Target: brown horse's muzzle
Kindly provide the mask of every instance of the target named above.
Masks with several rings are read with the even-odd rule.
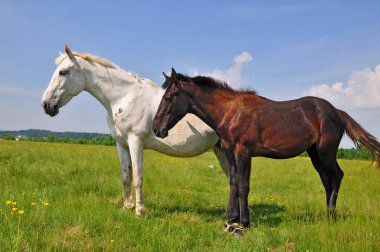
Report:
[[[155,127],[153,127],[153,131],[156,136],[160,138],[166,138],[164,137],[168,136],[168,132],[167,128],[163,127],[159,128],[159,129]]]

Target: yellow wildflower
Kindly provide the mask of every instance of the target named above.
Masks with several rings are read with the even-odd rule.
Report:
[[[9,205],[13,202],[10,200],[6,200],[5,204],[8,205]]]
[[[48,202],[44,202],[44,205],[47,206],[50,204]]]
[[[36,205],[36,202],[32,202],[31,205],[34,206]]]
[[[16,205],[18,203],[16,202],[11,202],[12,205]]]
[[[13,207],[12,210],[13,212],[17,211],[17,208]]]
[[[17,212],[21,215],[24,214],[24,210],[20,210]]]

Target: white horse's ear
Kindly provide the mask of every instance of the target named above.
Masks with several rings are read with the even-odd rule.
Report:
[[[70,59],[74,59],[74,56],[67,44],[65,44],[64,47],[66,54],[68,55]]]

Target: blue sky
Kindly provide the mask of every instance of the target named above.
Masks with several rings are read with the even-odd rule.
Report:
[[[108,132],[105,116],[105,110],[96,100],[86,93],[82,93],[62,109],[57,117],[51,118],[44,114],[40,105],[40,100],[55,68],[54,60],[66,42],[74,50],[95,54],[110,60],[127,70],[162,84],[161,71],[169,71],[172,66],[179,72],[190,74],[208,74],[229,81],[232,86],[254,88],[260,95],[277,100],[285,100],[311,94],[326,98],[336,106],[347,111],[375,136],[380,137],[380,67],[376,68],[380,63],[380,1],[138,1],[16,1],[0,0],[0,130],[10,130],[36,128],[64,131]]]

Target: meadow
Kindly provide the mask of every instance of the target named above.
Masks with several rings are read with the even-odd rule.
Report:
[[[165,156],[153,151],[144,151],[144,189],[145,203],[148,210],[144,217],[137,218],[132,211],[120,211],[122,204],[122,192],[121,173],[116,148],[108,146],[74,145],[51,143],[0,141],[0,222],[0,251],[72,251],[281,251],[380,251],[380,172],[368,161],[338,160],[345,174],[337,203],[338,219],[327,219],[325,212],[325,193],[321,182],[309,159],[304,157],[285,160],[274,160],[254,157],[253,161],[249,202],[252,227],[239,239],[224,232],[222,227],[226,219],[223,215],[228,197],[228,184],[212,152],[193,158],[182,159]]]

